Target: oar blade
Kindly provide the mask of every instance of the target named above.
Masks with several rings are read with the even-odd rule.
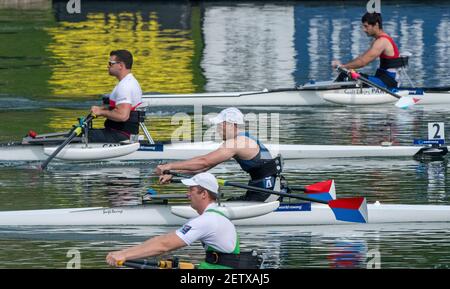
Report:
[[[395,104],[395,106],[399,108],[406,109],[409,107],[414,105],[420,101],[420,99],[413,96],[402,96]]]
[[[341,221],[361,223],[368,223],[368,218],[367,203],[365,197],[355,197],[353,198],[344,198],[332,200],[328,203],[330,207],[335,215],[336,219]]]
[[[334,180],[328,180],[316,183],[306,186],[304,191],[307,196],[318,200],[328,201],[336,199],[335,185]]]

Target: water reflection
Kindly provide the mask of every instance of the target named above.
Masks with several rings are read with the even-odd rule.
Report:
[[[261,227],[238,227],[243,251],[254,249],[266,256],[265,268],[366,268],[371,266],[377,253],[380,261],[378,266],[382,268],[430,268],[448,265],[450,261],[446,252],[450,250],[448,241],[450,229],[448,223],[434,223],[430,224],[378,224],[327,226]],[[140,226],[118,227],[75,227],[42,227],[0,228],[0,238],[2,246],[9,249],[0,252],[2,267],[10,268],[39,266],[41,268],[62,268],[67,260],[65,255],[69,247],[78,247],[83,254],[83,268],[105,268],[104,257],[108,251],[115,250],[139,243],[149,238],[175,230],[175,227],[146,227]],[[183,259],[198,263],[203,259],[203,248],[197,243],[192,246],[177,250],[174,254]],[[51,246],[52,251],[38,259],[34,256],[40,256],[40,249]],[[15,254],[19,254],[22,262],[16,263]],[[23,251],[24,245],[28,250]],[[405,264],[405,255],[408,260]]]
[[[83,4],[83,14],[75,19],[64,17],[65,13],[63,9],[57,9],[58,21],[56,26],[45,29],[52,39],[47,48],[55,61],[50,64],[52,74],[49,83],[53,95],[60,97],[69,96],[75,96],[84,97],[112,90],[115,81],[107,73],[106,64],[110,51],[119,48],[125,48],[132,51],[135,59],[133,73],[139,81],[144,91],[175,92],[193,92],[199,89],[193,81],[193,71],[192,66],[195,52],[194,45],[199,40],[192,37],[193,28],[190,23],[198,23],[191,17],[199,17],[199,13],[191,13],[191,9],[198,9],[189,5],[165,5],[154,3],[148,3],[144,5],[130,5],[124,2],[118,2],[111,6],[88,2]]]
[[[212,2],[205,4],[203,28],[205,47],[201,64],[207,79],[206,91],[225,91],[242,90],[265,87],[292,87],[296,84],[293,76],[296,52],[293,45],[294,27],[293,6],[283,4],[239,4],[233,5],[216,3]]]
[[[418,177],[425,178],[428,180],[426,190],[426,197],[430,202],[437,203],[446,203],[449,196],[446,189],[447,173],[448,163],[448,159],[441,161],[437,161],[426,163],[418,163],[416,171]]]
[[[329,268],[336,269],[353,269],[364,268],[366,267],[367,249],[367,243],[360,241],[350,242],[352,241],[337,241],[330,247],[329,252],[327,256],[329,263]]]
[[[52,8],[33,10],[0,10],[0,20],[5,23],[0,29],[0,34],[5,45],[0,48],[0,85],[2,94],[52,99],[91,99],[96,95],[110,92],[115,82],[106,72],[106,62],[109,51],[123,46],[136,55],[134,71],[144,90],[163,92],[226,91],[282,87],[292,87],[306,82],[310,79],[327,80],[334,75],[329,63],[333,59],[350,60],[366,50],[371,41],[361,29],[360,18],[365,9],[358,2],[329,2],[325,5],[304,2],[272,3],[249,2],[243,3],[226,2],[176,3],[114,1],[106,3],[101,1],[86,1],[83,5],[82,14],[67,14],[64,1],[55,1]],[[449,2],[433,2],[429,5],[421,5],[415,2],[402,1],[401,5],[388,2],[384,4],[383,14],[385,30],[393,36],[402,52],[408,51],[413,52],[409,72],[416,85],[435,86],[449,85],[447,74],[450,68],[449,49]],[[366,72],[374,72],[375,63],[366,68]]]
[[[297,66],[294,72],[297,84],[302,84],[312,78],[318,80],[330,79],[333,73],[329,64],[332,59],[340,59],[345,62],[358,56],[368,49],[371,39],[365,35],[361,28],[360,18],[365,10],[356,3],[345,3],[345,8],[336,5],[335,9],[319,5],[300,3],[296,3],[294,7],[295,23],[295,34],[294,39],[297,55]],[[444,86],[449,84],[447,80],[443,80],[435,75],[430,75],[425,72],[429,67],[426,63],[435,63],[437,67],[449,67],[449,60],[445,57],[440,58],[440,62],[436,59],[449,49],[448,36],[448,14],[442,11],[448,11],[448,3],[438,3],[425,7],[417,4],[404,2],[400,5],[388,2],[383,4],[383,27],[386,32],[391,35],[398,44],[401,52],[408,51],[412,53],[410,64],[409,73],[415,84],[422,86]],[[362,70],[372,74],[377,63],[373,63]],[[444,76],[448,74],[440,70]]]

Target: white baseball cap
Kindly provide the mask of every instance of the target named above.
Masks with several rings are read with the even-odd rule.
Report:
[[[217,180],[213,174],[207,172],[203,172],[196,175],[191,178],[187,179],[182,179],[181,181],[184,185],[189,186],[200,186],[217,195],[218,193],[219,186]]]
[[[215,117],[209,120],[213,124],[218,124],[224,122],[224,121],[229,123],[240,124],[240,125],[244,124],[244,117],[241,111],[238,109],[234,107],[230,107],[223,110]]]

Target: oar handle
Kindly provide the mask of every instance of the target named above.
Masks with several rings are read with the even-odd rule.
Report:
[[[159,262],[157,261],[153,261],[146,259],[131,259],[133,260],[128,260],[124,262],[125,261],[120,261],[117,263],[119,266],[123,265],[127,262],[129,262],[137,264],[144,265],[159,266]]]
[[[149,265],[142,264],[129,261],[126,261],[118,265],[121,266],[125,266],[130,268],[139,269],[158,269],[158,267],[157,266]]]
[[[193,177],[191,175],[187,175],[183,174],[168,170],[164,170],[166,171],[163,171],[163,174],[176,176],[177,177],[185,178],[189,178]]]
[[[397,99],[401,99],[401,96],[395,93],[390,90],[375,83],[366,78],[359,73],[353,70],[349,70],[340,66],[336,68],[338,72],[341,72],[346,74],[353,79],[362,81],[363,82],[378,89],[391,95],[397,98]]]
[[[120,261],[116,264],[119,266],[125,266],[138,269],[154,269],[158,268],[165,269],[195,269],[195,265],[193,263],[187,262],[179,262],[175,259],[176,260],[167,260],[153,261],[146,259],[133,259],[135,260],[124,261]]]
[[[185,262],[180,262],[172,260],[160,260],[159,262],[159,266],[157,267],[164,269],[195,269],[195,265],[193,263]]]

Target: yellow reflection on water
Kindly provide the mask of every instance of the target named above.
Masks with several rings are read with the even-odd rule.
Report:
[[[45,29],[53,39],[47,48],[54,59],[50,64],[52,75],[49,82],[52,94],[58,98],[69,97],[91,98],[95,95],[111,92],[118,80],[108,75],[107,64],[110,51],[116,49],[129,49],[133,54],[134,58],[133,73],[140,83],[143,91],[193,93],[195,89],[193,82],[192,61],[194,54],[194,42],[190,36],[191,30],[169,29],[162,29],[158,22],[158,15],[154,12],[149,12],[149,21],[144,21],[141,13],[120,12],[122,13],[88,13],[86,21],[74,22],[61,21],[57,26]]]

